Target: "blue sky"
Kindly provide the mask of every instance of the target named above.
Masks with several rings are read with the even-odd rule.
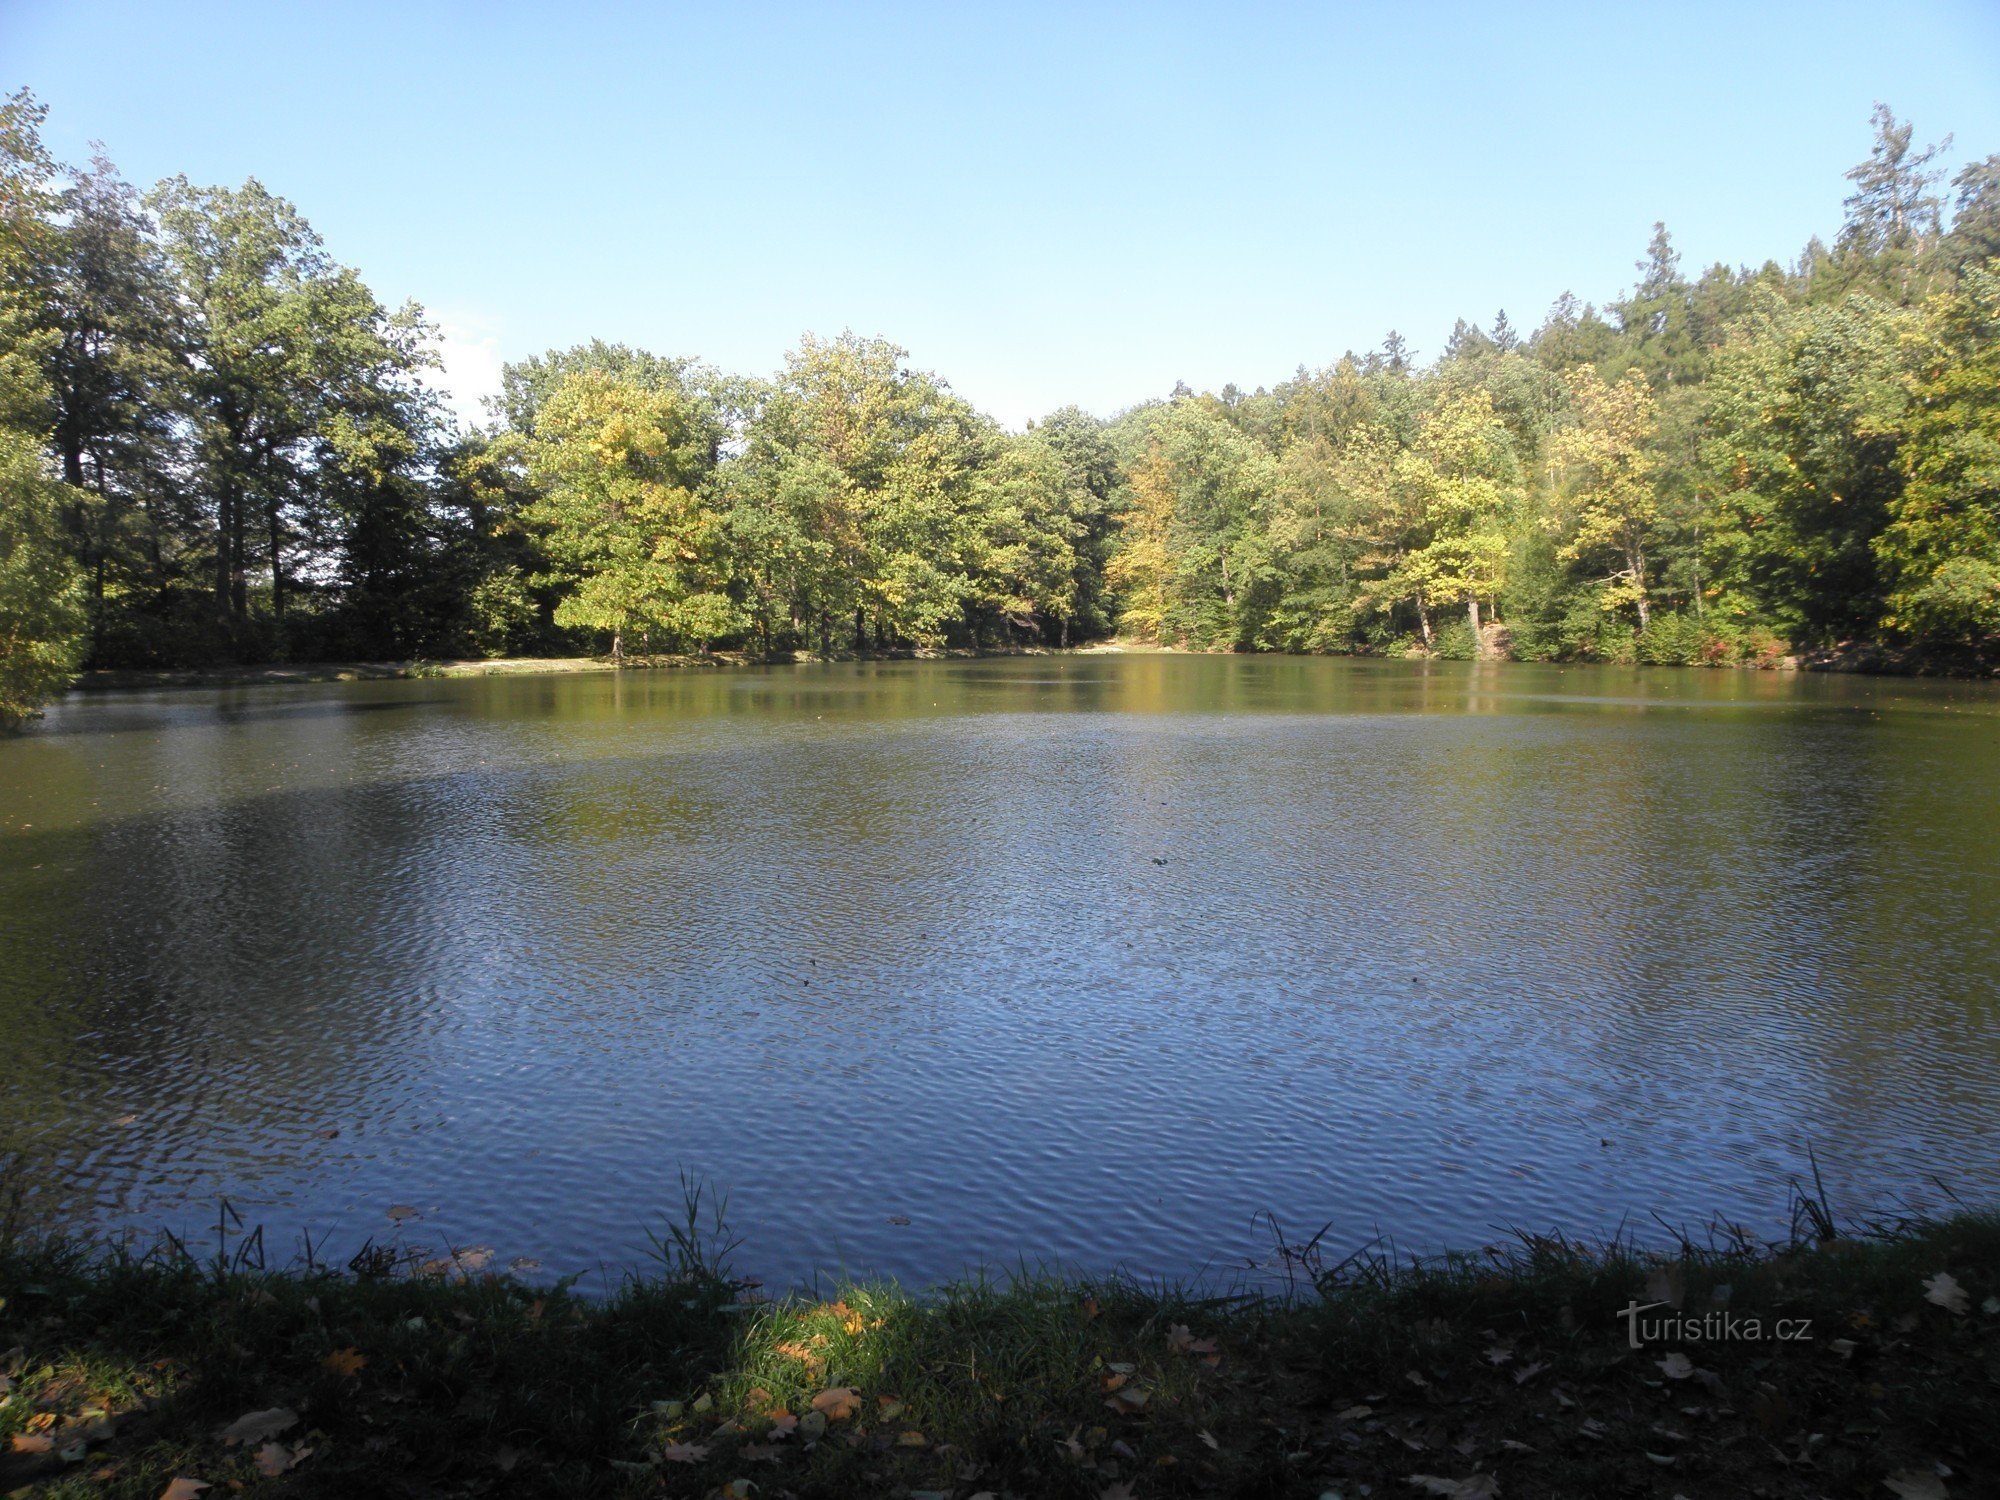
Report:
[[[1071,401],[1105,414],[1173,387],[1267,384],[1399,329],[1428,357],[1460,316],[1532,327],[1565,288],[1600,302],[1628,284],[1653,220],[1665,219],[1690,265],[1791,260],[1809,235],[1837,229],[1846,168],[1866,154],[1871,104],[1887,100],[1928,139],[1955,131],[1954,162],[2000,150],[2000,4],[1645,5],[986,5],[252,4],[0,0],[0,87],[30,86],[52,108],[46,138],[59,155],[80,160],[96,138],[135,182],[173,173],[229,184],[253,175],[292,199],[386,300],[416,297],[446,327],[449,383],[468,404],[496,380],[498,362],[598,335],[762,374],[806,331],[884,334],[1010,425]]]

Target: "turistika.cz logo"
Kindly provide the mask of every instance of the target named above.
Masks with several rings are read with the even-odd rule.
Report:
[[[1695,1316],[1675,1311],[1647,1319],[1642,1314],[1671,1305],[1665,1302],[1631,1303],[1618,1315],[1627,1321],[1628,1346],[1635,1350],[1650,1342],[1717,1342],[1808,1341],[1812,1340],[1812,1318],[1766,1320],[1755,1315],[1740,1315],[1720,1307]]]

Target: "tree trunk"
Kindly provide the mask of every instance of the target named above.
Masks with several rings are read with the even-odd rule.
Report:
[[[235,504],[234,482],[226,482],[217,499],[217,522],[214,591],[217,614],[226,617],[230,610],[230,545]]]
[[[1433,635],[1429,610],[1424,595],[1420,592],[1415,595],[1415,603],[1419,618],[1421,638],[1425,651],[1430,651],[1433,646]]]
[[[273,610],[275,621],[281,632],[284,622],[285,597],[282,564],[281,523],[278,503],[273,500],[266,503],[267,529],[272,568]]]
[[[857,656],[861,655],[865,649],[865,620],[864,611],[861,605],[856,604],[854,620],[854,650]]]
[[[1469,595],[1467,601],[1468,615],[1472,636],[1475,658],[1482,658],[1485,654],[1484,640],[1481,631],[1481,615],[1479,603],[1476,595]]]
[[[232,613],[238,621],[247,620],[246,518],[244,505],[240,494],[232,506],[230,552],[230,593]]]
[[[622,630],[614,630],[614,634],[611,653],[614,664],[622,666],[623,653],[622,648]]]
[[[1064,649],[1068,649],[1070,642],[1070,620],[1065,616],[1061,622],[1060,646]]]

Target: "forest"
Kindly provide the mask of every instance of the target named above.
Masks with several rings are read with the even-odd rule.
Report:
[[[482,426],[453,421],[436,387],[436,333],[417,305],[391,309],[326,248],[296,207],[253,179],[231,189],[171,178],[142,193],[107,160],[57,164],[40,140],[45,108],[25,90],[0,105],[0,717],[17,720],[85,670],[305,661],[742,651],[761,656],[1076,645],[1109,637],[1198,650],[1390,654],[1695,665],[1770,664],[1812,652],[1922,668],[1990,669],[2000,632],[2000,154],[1956,171],[1882,105],[1831,242],[1813,238],[1789,264],[1688,269],[1657,224],[1629,289],[1598,306],[1564,294],[1534,328],[1462,321],[1428,361],[1397,335],[1265,388],[1174,391],[1104,419],[1069,406],[1011,433],[882,338],[805,336],[768,378],[598,340],[513,363]]]

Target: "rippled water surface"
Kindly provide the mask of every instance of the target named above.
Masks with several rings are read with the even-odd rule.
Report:
[[[1984,686],[1734,673],[1110,655],[957,662],[368,683],[73,697],[0,752],[0,1166],[42,1222],[198,1230],[224,1194],[282,1250],[306,1227],[347,1251],[371,1235],[492,1249],[558,1271],[638,1262],[683,1169],[728,1187],[741,1267],[780,1281],[847,1266],[924,1281],[1021,1258],[1180,1275],[1269,1259],[1263,1211],[1348,1249],[1384,1232],[1410,1248],[1474,1245],[1503,1224],[1609,1231],[1622,1219],[1727,1217],[1774,1231],[1810,1140],[1836,1196],[1853,1206],[2000,1193],[2000,697]]]

